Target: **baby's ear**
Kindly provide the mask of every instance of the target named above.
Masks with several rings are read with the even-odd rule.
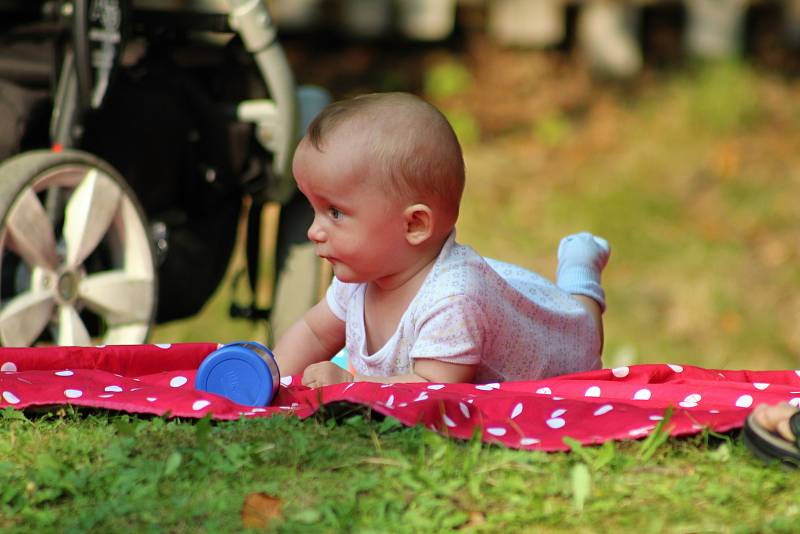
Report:
[[[425,204],[414,204],[407,207],[404,211],[404,216],[407,242],[412,245],[418,245],[423,243],[430,238],[433,232],[434,224],[434,214],[432,209]]]

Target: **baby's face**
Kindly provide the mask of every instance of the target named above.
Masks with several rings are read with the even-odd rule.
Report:
[[[336,277],[343,282],[371,282],[393,275],[402,265],[409,247],[405,237],[404,203],[398,199],[389,197],[378,184],[383,177],[370,175],[374,168],[354,155],[359,150],[344,136],[336,136],[324,145],[324,151],[317,150],[304,138],[295,154],[293,170],[299,189],[306,196],[314,210],[314,220],[308,231],[308,237],[316,246],[317,255],[331,263]]]

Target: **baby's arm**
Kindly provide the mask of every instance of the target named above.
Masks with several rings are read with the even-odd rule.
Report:
[[[422,382],[454,383],[459,382],[471,382],[474,378],[477,366],[446,362],[431,358],[416,358],[412,373],[385,377],[357,374],[352,374],[329,361],[324,361],[310,365],[303,374],[302,384],[309,387],[321,387],[326,385],[349,382],[403,383]]]
[[[330,384],[357,381],[385,383],[418,382],[470,382],[474,379],[477,368],[477,358],[470,356],[481,353],[483,334],[483,323],[480,307],[466,299],[442,298],[436,305],[426,307],[426,316],[417,327],[416,337],[410,354],[411,368],[409,373],[387,376],[352,374],[330,362],[321,362],[312,365],[305,370],[303,377],[303,384],[310,387],[318,387]]]
[[[586,232],[582,232],[562,238],[558,251],[557,286],[562,289],[572,294],[575,299],[579,301],[594,320],[600,339],[601,349],[603,342],[603,329],[602,314],[605,310],[605,293],[601,285],[601,274],[609,259],[610,253],[610,248],[606,240]]]
[[[470,382],[474,379],[477,366],[447,362],[431,358],[414,358],[413,373],[386,377],[370,376],[355,374],[355,381],[366,381],[384,383],[417,382],[432,382],[447,383]]]
[[[324,298],[308,311],[286,331],[276,345],[273,352],[275,356],[282,375],[287,376],[295,375],[303,372],[309,365],[331,359],[345,344],[345,323],[333,314]]]

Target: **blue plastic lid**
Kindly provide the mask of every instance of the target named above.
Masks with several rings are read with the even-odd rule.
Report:
[[[238,342],[225,345],[207,356],[201,364],[196,375],[195,385],[196,389],[221,395],[237,403],[248,406],[265,406],[271,401],[277,391],[280,378],[279,372],[272,353],[264,346],[255,342]]]

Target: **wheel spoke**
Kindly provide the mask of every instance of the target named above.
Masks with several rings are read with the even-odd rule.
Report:
[[[64,233],[64,238],[66,242],[66,266],[73,268],[81,264],[96,247],[108,229],[117,210],[121,194],[120,187],[104,174],[95,169],[91,169],[77,188],[68,202],[65,212]]]
[[[60,306],[59,311],[59,325],[57,337],[58,344],[64,346],[86,346],[91,344],[91,340],[88,332],[76,309],[71,305],[65,304]]]
[[[152,310],[154,285],[152,280],[133,276],[121,270],[103,272],[91,275],[82,280],[79,287],[79,296],[90,309],[102,317],[110,325],[136,322],[145,323],[149,322]]]
[[[20,294],[8,301],[0,313],[0,337],[4,346],[30,346],[37,338],[47,325],[53,314],[54,300],[49,292],[40,291],[36,292],[29,291]]]
[[[55,270],[59,262],[57,254],[53,227],[40,201],[32,189],[25,189],[16,201],[8,220],[8,228],[10,236],[9,247],[22,257],[30,265]]]
[[[108,345],[113,345],[139,343],[144,343],[147,337],[149,329],[149,324],[143,323],[134,323],[132,324],[118,325],[110,327],[108,332],[102,341]]]

